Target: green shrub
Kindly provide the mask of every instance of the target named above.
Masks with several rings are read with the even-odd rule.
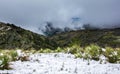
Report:
[[[0,70],[9,69],[11,69],[9,66],[10,59],[9,58],[7,55],[3,55],[1,56],[0,57]]]
[[[32,54],[36,53],[36,50],[35,49],[31,49],[28,51],[23,51],[26,53],[34,53]]]
[[[82,56],[83,58],[82,53],[78,53],[74,54],[75,56],[75,58],[82,58]]]
[[[37,51],[40,53],[44,53],[42,52],[45,50],[41,49]]]
[[[112,63],[116,63],[117,62],[119,58],[118,57],[118,51],[117,51],[110,47],[106,47],[105,49],[107,50],[103,52],[104,56],[106,57],[108,62]]]
[[[46,48],[47,49],[41,49],[37,51],[40,53],[50,53],[55,52],[53,50]]]
[[[57,52],[62,52],[63,50],[63,49],[59,47],[54,51]]]
[[[84,53],[85,54],[84,57],[85,59],[89,58],[90,59],[99,60],[99,57],[101,53],[101,48],[99,46],[92,44],[91,45],[86,47]]]
[[[10,52],[11,60],[11,61],[15,61],[18,60],[18,53],[16,51],[12,51]]]
[[[75,54],[80,52],[80,46],[76,45],[71,46],[73,47],[66,48],[68,49],[68,53]]]
[[[115,50],[117,51],[117,58],[119,59],[117,59],[120,64],[120,48]]]
[[[53,51],[50,49],[45,49],[44,48],[43,53],[51,53]]]

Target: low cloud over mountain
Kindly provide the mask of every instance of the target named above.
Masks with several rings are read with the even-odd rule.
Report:
[[[53,23],[55,25],[53,26],[62,27],[66,27],[64,26],[72,27],[76,27],[76,25],[75,23],[77,23],[77,26],[80,26],[85,23],[89,23],[93,25],[98,27],[105,28],[120,27],[120,0],[0,0],[0,21],[5,22],[13,23],[24,28],[31,30],[35,32],[40,33],[40,32],[38,29],[38,27],[42,28],[46,25],[45,22],[48,21]],[[79,20],[74,20],[77,18],[79,18]],[[72,23],[74,22],[74,26]]]

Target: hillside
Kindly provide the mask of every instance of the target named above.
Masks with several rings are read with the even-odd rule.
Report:
[[[66,32],[51,36],[52,37],[48,37],[34,33],[28,30],[23,29],[14,25],[15,24],[4,23],[0,23],[0,49],[10,49],[19,48],[26,49],[35,48],[33,49],[47,48],[54,49],[58,47],[65,47],[70,46],[76,44],[81,45],[83,47],[87,46],[91,44],[96,44],[102,47],[108,46],[113,47],[120,47],[120,28],[111,29],[107,29],[91,30],[82,30]]]
[[[78,44],[84,47],[85,46],[92,44],[96,44],[102,47],[108,46],[113,47],[120,47],[120,28],[116,28],[114,29],[105,29],[91,30],[82,30],[74,31],[63,33],[56,35],[55,35],[49,38],[52,39],[50,40],[57,42],[57,46],[64,47],[62,46],[66,47],[64,46],[70,46],[74,44]]]
[[[32,32],[28,30],[23,29],[12,24],[4,23],[0,23],[0,49],[10,49],[19,48],[26,49],[33,48],[37,49],[44,48],[51,48],[52,50],[52,46],[49,41],[46,37]]]

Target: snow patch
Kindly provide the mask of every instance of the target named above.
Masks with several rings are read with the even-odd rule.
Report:
[[[112,64],[108,63],[104,64],[100,64],[100,61],[89,60],[89,61],[88,60],[80,59],[79,58],[75,59],[75,56],[71,54],[59,53],[38,53],[30,55],[29,59],[31,60],[29,61],[23,61],[25,62],[19,61],[9,63],[11,64],[10,66],[14,69],[10,70],[0,70],[0,74],[2,73],[5,74],[3,73],[18,74],[119,74],[120,72],[120,64]],[[104,56],[101,56],[102,59],[104,59]],[[88,61],[90,64],[88,66]]]

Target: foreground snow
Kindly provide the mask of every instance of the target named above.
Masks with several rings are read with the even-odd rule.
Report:
[[[50,53],[48,54],[35,54],[31,55],[29,59],[31,60],[29,61],[22,62],[20,61],[13,62],[9,63],[11,64],[10,66],[14,69],[10,70],[0,70],[0,74],[4,74],[8,73],[13,74],[119,74],[120,72],[120,64],[109,64],[111,63],[104,64],[100,64],[100,62],[99,61],[95,61],[91,60],[88,66],[88,62],[87,60],[79,59],[75,59],[73,55],[69,54],[59,53]]]

